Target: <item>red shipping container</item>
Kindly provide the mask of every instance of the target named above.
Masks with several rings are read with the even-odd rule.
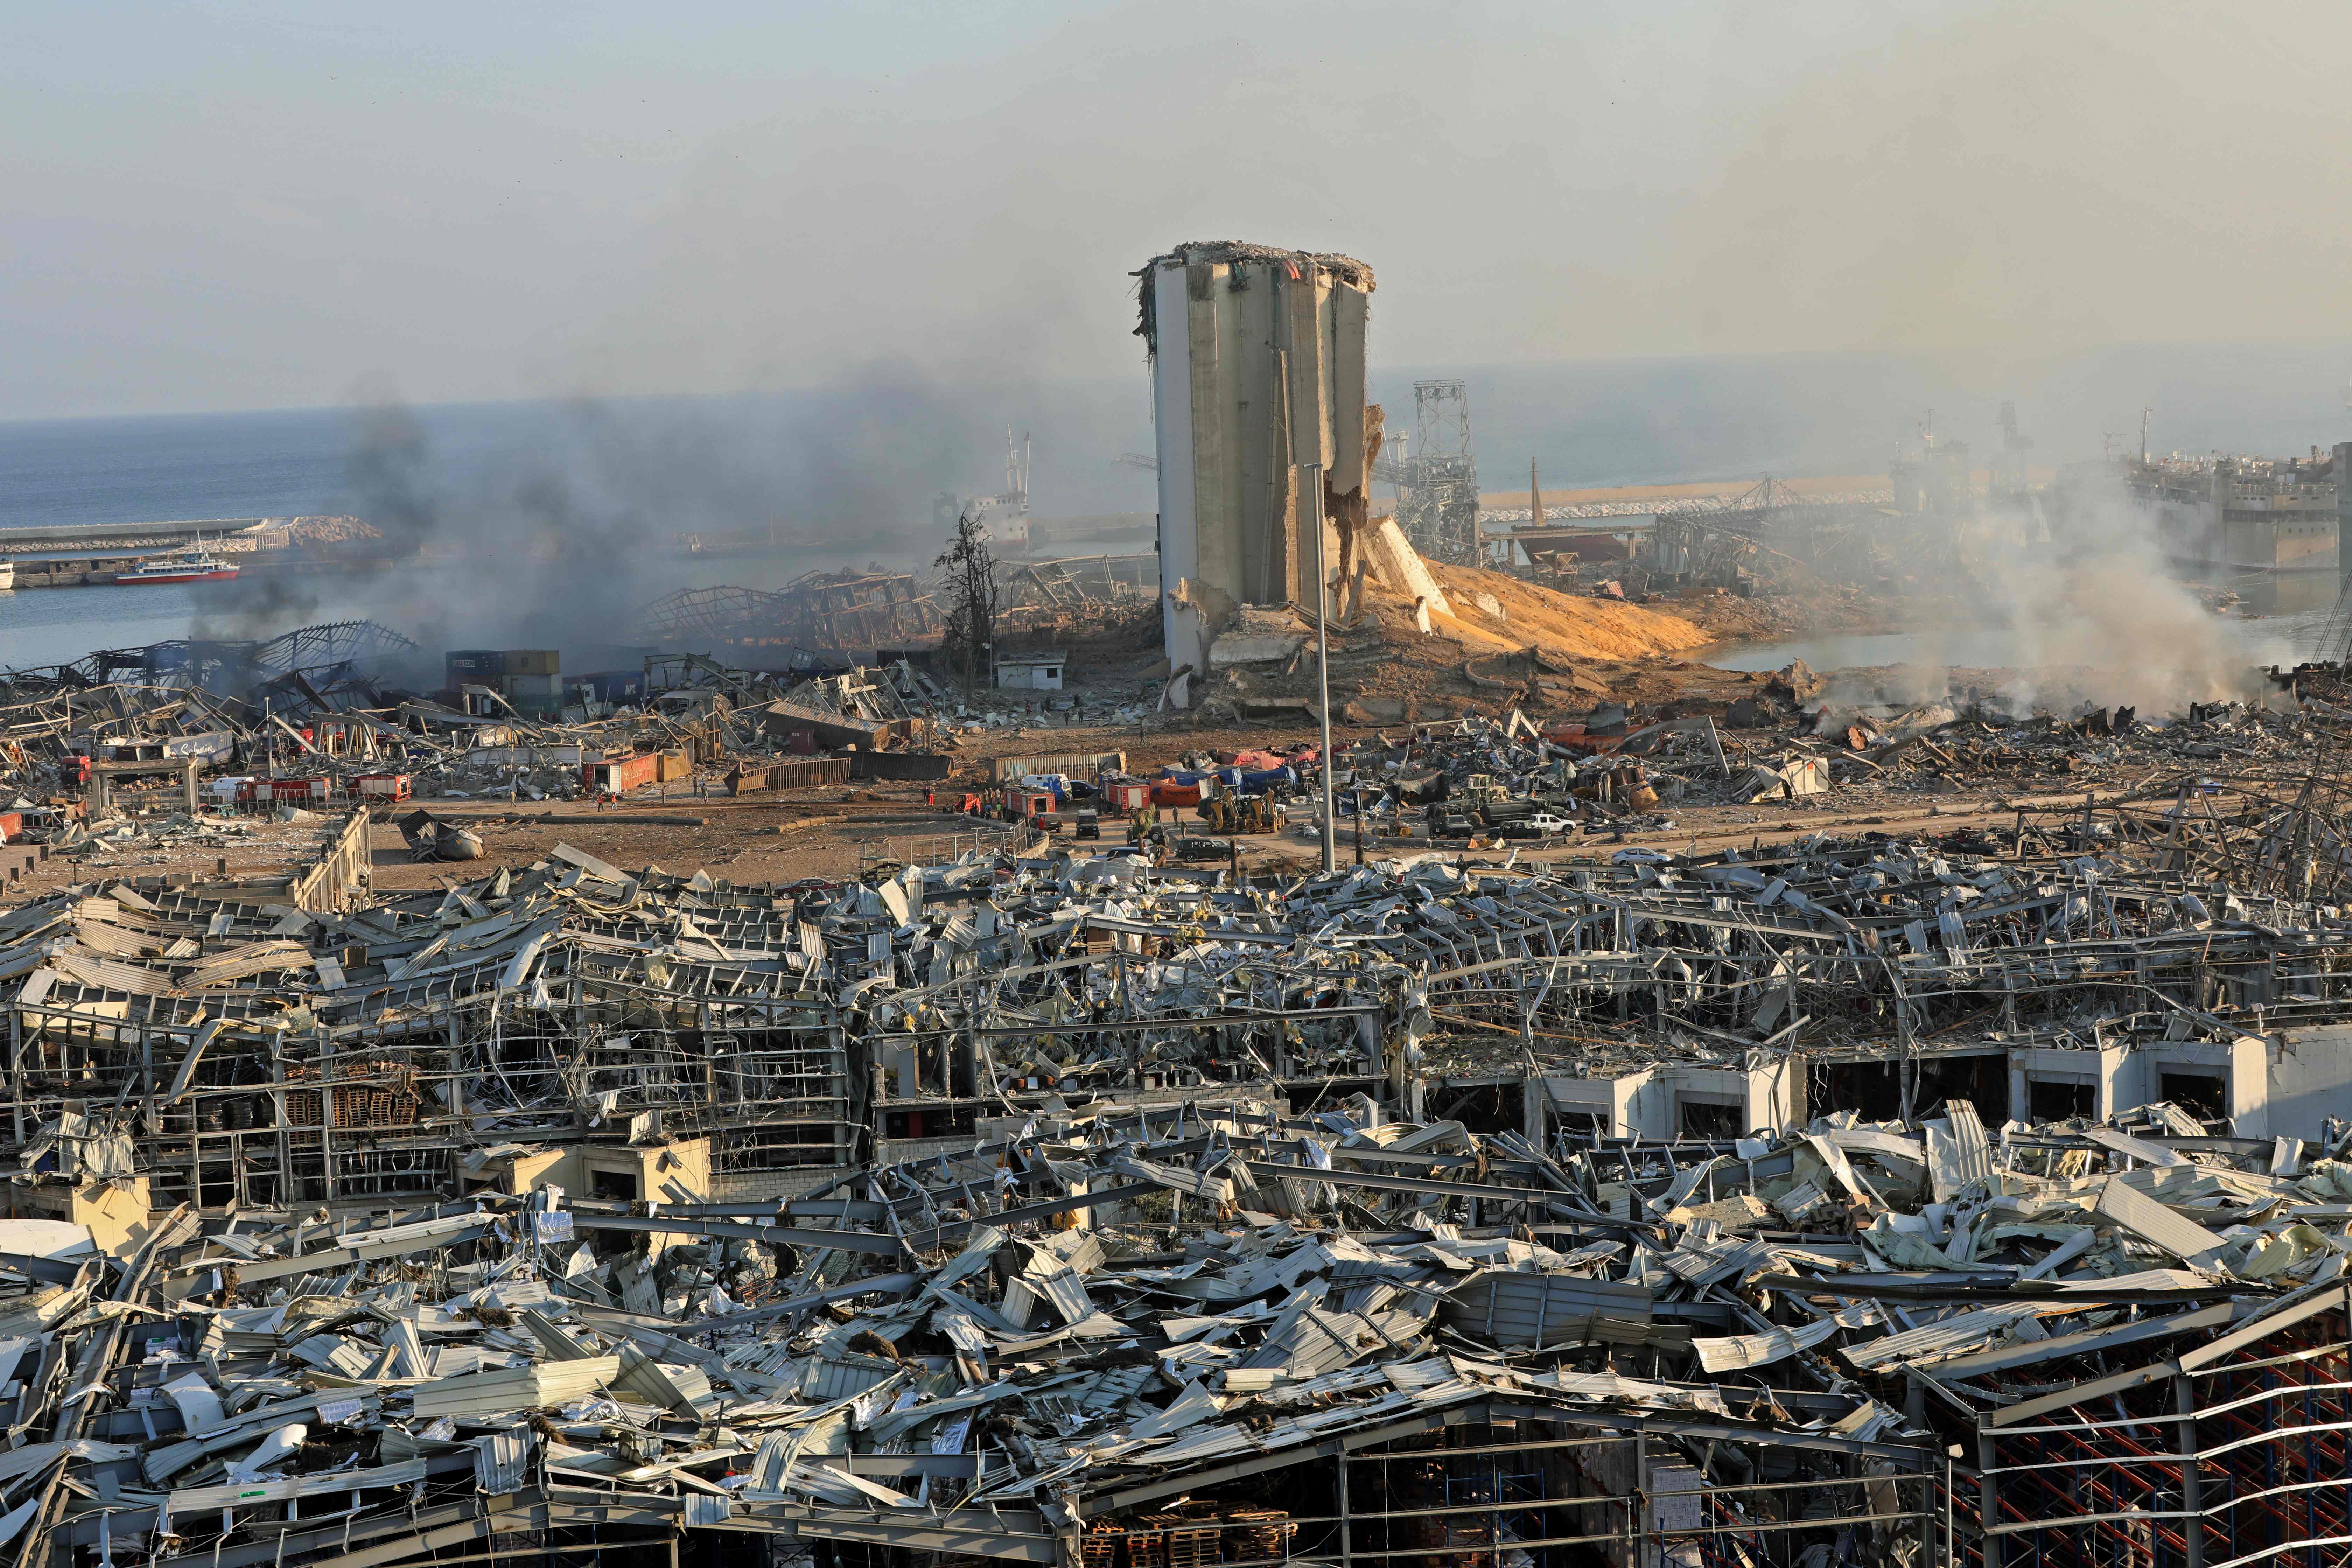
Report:
[[[586,763],[583,768],[583,786],[592,791],[609,794],[623,794],[655,781],[661,760],[659,753],[648,752],[640,755],[616,760]]]

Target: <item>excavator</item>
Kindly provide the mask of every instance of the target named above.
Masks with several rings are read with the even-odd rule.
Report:
[[[1222,795],[1202,803],[1198,809],[1202,826],[1211,833],[1230,835],[1275,833],[1281,830],[1286,819],[1283,808],[1266,796]]]

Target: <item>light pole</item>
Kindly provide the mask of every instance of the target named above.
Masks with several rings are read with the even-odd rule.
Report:
[[[1328,873],[1336,869],[1336,815],[1332,767],[1332,749],[1328,660],[1328,583],[1324,543],[1323,465],[1312,464],[1305,468],[1313,500],[1311,510],[1317,588],[1316,605],[1322,781],[1322,870]]]

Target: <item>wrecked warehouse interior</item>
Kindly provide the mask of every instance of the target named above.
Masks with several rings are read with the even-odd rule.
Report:
[[[1475,867],[1439,857],[1250,880],[1031,839],[851,884],[755,887],[614,866],[576,851],[428,892],[373,892],[362,869],[244,889],[100,879],[7,915],[13,1194],[6,1251],[20,1443],[0,1457],[0,1529],[47,1560],[357,1563],[670,1550],[753,1535],[771,1558],[897,1563],[903,1552],[1087,1565],[1409,1561],[1820,1563],[2244,1561],[2343,1534],[2347,1310],[2346,941],[2340,910],[2220,884],[2210,853],[2149,847],[2094,820],[2089,849],[1824,839],[1771,856]]]

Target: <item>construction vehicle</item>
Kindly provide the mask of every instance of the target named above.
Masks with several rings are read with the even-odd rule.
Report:
[[[1465,781],[1456,798],[1470,810],[1479,811],[1491,802],[1508,800],[1510,792],[1489,774],[1472,774]]]
[[[1286,821],[1283,807],[1264,795],[1221,795],[1202,802],[1198,810],[1202,826],[1213,834],[1267,834],[1280,831]]]

